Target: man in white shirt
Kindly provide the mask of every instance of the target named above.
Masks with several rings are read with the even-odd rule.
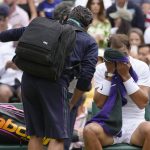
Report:
[[[143,150],[149,150],[150,130],[150,122],[145,121],[144,115],[145,113],[145,107],[148,103],[148,95],[150,84],[150,72],[148,66],[143,62],[139,60],[133,58],[129,56],[128,58],[130,63],[114,62],[105,62],[97,66],[95,76],[94,74],[95,84],[95,92],[94,99],[96,103],[99,108],[103,108],[109,97],[111,86],[112,88],[111,82],[116,70],[123,82],[123,84],[126,90],[126,94],[125,99],[126,97],[127,103],[122,108],[122,134],[119,138],[118,135],[113,136],[109,134],[108,135],[102,125],[96,122],[93,122],[86,125],[84,131],[84,137],[86,150],[102,150],[102,146],[112,145],[118,143],[126,143],[135,145],[139,146],[143,146]],[[122,34],[112,35],[110,42],[111,48],[123,52],[127,57],[129,54],[129,41],[127,36]],[[129,72],[131,66],[136,73],[138,78],[137,84],[134,81]]]

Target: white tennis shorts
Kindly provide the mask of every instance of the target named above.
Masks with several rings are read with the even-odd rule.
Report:
[[[139,120],[133,119],[129,119],[124,121],[123,120],[122,132],[122,136],[120,137],[113,137],[114,141],[114,144],[121,143],[126,143],[130,144],[131,137],[134,132],[139,125],[143,122],[145,122],[145,120]]]

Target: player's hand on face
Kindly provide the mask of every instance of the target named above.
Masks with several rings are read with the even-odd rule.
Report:
[[[107,72],[112,73],[116,72],[115,71],[115,62],[109,62],[105,61],[106,69],[107,67]]]
[[[131,77],[129,71],[129,70],[131,66],[131,64],[129,63],[117,62],[116,65],[117,63],[116,68],[116,69],[118,73],[122,78],[125,82],[127,80]]]

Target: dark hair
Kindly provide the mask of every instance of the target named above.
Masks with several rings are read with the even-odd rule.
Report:
[[[73,2],[62,2],[56,6],[53,12],[53,18],[56,20],[60,20],[58,21],[63,22],[65,19],[66,21],[71,11],[71,9],[73,6]]]
[[[90,23],[91,25],[93,18],[91,11],[87,8],[80,6],[78,6],[74,8],[71,12],[69,16],[69,18],[77,20],[81,25],[81,26],[85,28],[89,26]]]
[[[111,36],[109,40],[109,43],[111,47],[118,49],[124,47],[122,46],[127,46],[125,47],[129,50],[130,49],[130,45],[128,36],[124,34],[115,34]]]
[[[121,19],[121,23],[116,33],[119,34],[128,34],[132,26],[131,27],[131,22],[128,21],[122,18]]]
[[[3,3],[1,3],[0,6],[0,16],[7,17],[8,17],[9,13],[9,6],[7,4]]]
[[[146,47],[149,47],[150,50],[150,44],[142,44],[138,46],[138,49]]]
[[[104,13],[104,5],[103,0],[99,0],[100,6],[100,10],[98,14],[98,18],[100,22],[101,20],[103,23],[106,19]],[[90,9],[91,11],[91,5],[93,0],[88,0],[86,7]]]

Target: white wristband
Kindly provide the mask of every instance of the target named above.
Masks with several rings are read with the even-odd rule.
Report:
[[[98,87],[97,92],[98,92],[104,95],[109,96],[111,86],[111,82],[107,80],[103,80],[101,87]]]
[[[134,93],[140,89],[138,85],[137,86],[137,82],[136,84],[132,77],[131,78],[124,82],[123,83],[126,89],[128,95],[130,95]]]

